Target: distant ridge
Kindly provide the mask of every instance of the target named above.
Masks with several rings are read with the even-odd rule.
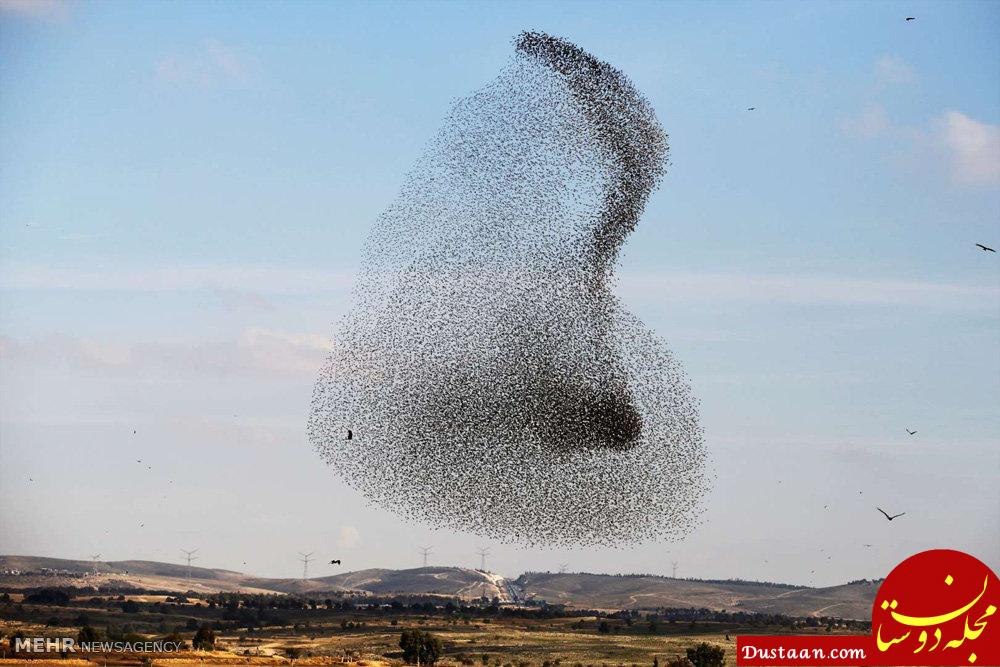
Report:
[[[309,595],[327,592],[357,593],[363,595],[437,595],[470,599],[484,596],[504,602],[540,601],[587,609],[652,609],[660,607],[689,608],[779,614],[796,617],[823,616],[868,620],[878,584],[872,582],[856,582],[833,587],[815,588],[765,582],[675,579],[656,575],[616,575],[585,573],[527,572],[512,580],[475,569],[456,567],[430,567],[398,570],[374,568],[303,580],[292,578],[263,578],[223,569],[190,567],[191,581],[187,581],[187,565],[138,560],[99,562],[96,577],[91,561],[27,556],[0,556],[0,589],[9,591],[48,586],[62,586],[139,589],[204,594],[219,592],[237,592]]]

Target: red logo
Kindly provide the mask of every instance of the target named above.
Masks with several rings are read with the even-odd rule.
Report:
[[[941,549],[922,552],[907,559],[894,568],[881,586],[873,606],[872,629],[878,654],[874,659],[883,664],[931,666],[976,665],[1000,665],[1000,630],[996,626],[1000,619],[996,616],[1000,602],[1000,580],[984,563],[969,555],[958,551]]]
[[[883,582],[874,601],[871,636],[741,636],[737,638],[737,666],[752,667],[776,665],[801,667],[823,665],[945,667],[1000,667],[1000,580],[984,563],[969,555],[958,551],[941,549],[921,552],[900,563]]]

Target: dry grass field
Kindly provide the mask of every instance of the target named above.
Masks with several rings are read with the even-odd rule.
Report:
[[[723,627],[718,624],[699,624],[693,631],[688,624],[667,625],[651,633],[646,621],[636,621],[630,626],[618,619],[610,619],[608,632],[598,630],[601,619],[593,617],[530,619],[474,619],[468,623],[426,616],[408,616],[390,619],[364,618],[365,627],[344,630],[344,621],[310,624],[309,628],[260,630],[253,633],[219,634],[214,651],[189,651],[148,656],[154,665],[299,664],[342,664],[402,666],[403,662],[398,643],[403,629],[416,628],[430,632],[442,640],[445,654],[438,664],[447,667],[613,667],[650,666],[657,657],[661,665],[702,641],[724,648],[727,665],[735,665],[735,642],[737,634],[774,634],[790,632],[788,628],[758,628]],[[15,665],[142,664],[142,655],[71,655],[69,660],[37,658],[0,659],[0,665]],[[72,636],[76,629],[5,623],[2,629],[8,636],[16,627],[30,636]],[[795,634],[807,632],[826,633],[824,628],[800,629]]]

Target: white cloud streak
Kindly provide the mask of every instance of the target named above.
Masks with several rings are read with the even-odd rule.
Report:
[[[875,62],[875,76],[878,83],[883,85],[892,84],[894,85],[912,83],[916,80],[916,75],[907,63],[897,56],[891,55],[884,55]]]
[[[55,22],[65,20],[69,15],[69,6],[64,0],[0,0],[0,12],[43,21]]]
[[[865,279],[829,276],[706,273],[652,273],[648,274],[623,274],[618,291],[626,297],[652,295],[665,301],[733,302],[811,305],[888,305],[892,304],[934,306],[947,308],[980,307],[983,300],[995,303],[1000,296],[1000,289],[951,283],[938,283],[882,278]]]
[[[851,305],[906,304],[954,308],[979,307],[983,301],[993,302],[1000,297],[1000,288],[969,284],[904,280],[890,277],[858,278],[832,275],[728,273],[718,272],[622,272],[619,277],[617,292],[627,298],[653,298],[669,302],[730,302],[796,304],[834,304]],[[127,292],[146,293],[208,291],[217,294],[236,294],[255,301],[261,295],[300,295],[350,291],[355,277],[349,272],[257,266],[191,266],[99,270],[51,267],[28,264],[8,264],[0,268],[0,290],[47,290],[77,292]]]
[[[216,39],[206,39],[197,49],[185,54],[172,54],[161,57],[153,66],[156,79],[165,83],[179,85],[195,85],[206,86],[219,82],[246,84],[253,80],[255,68],[253,61],[234,48]]]
[[[231,376],[282,376],[307,378],[315,375],[332,349],[329,336],[311,333],[295,333],[259,328],[249,328],[231,340],[202,340],[108,341],[82,337],[55,335],[25,341],[9,337],[0,337],[0,357],[5,368],[67,367],[74,370],[132,374],[140,372],[167,374],[205,374]]]
[[[353,275],[346,272],[259,266],[192,265],[171,267],[94,269],[74,267],[53,267],[34,264],[21,264],[9,263],[0,267],[0,288],[23,290],[103,291],[128,292],[175,292],[208,290],[216,292],[279,294],[325,293],[333,291],[349,290],[353,282]]]
[[[981,122],[957,111],[948,111],[939,120],[941,138],[949,153],[952,177],[959,184],[976,186],[981,185],[1000,185],[1000,126]]]

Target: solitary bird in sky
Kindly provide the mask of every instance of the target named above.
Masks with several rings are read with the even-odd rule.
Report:
[[[347,431],[347,435],[346,439],[348,440],[352,440],[353,435],[351,430],[349,428]]]
[[[882,513],[889,521],[891,521],[896,518],[905,514],[905,512],[890,516],[890,515],[880,508],[877,507],[878,511]]]
[[[915,17],[906,17],[905,20],[906,21],[908,22],[909,21],[915,20]]]
[[[985,252],[996,252],[996,250],[992,248],[979,243],[974,244]]]
[[[330,564],[337,564],[337,565],[341,564],[341,560],[337,559],[338,560],[332,560],[331,559]]]
[[[750,107],[746,110],[751,111],[753,111],[757,108],[753,107]]]
[[[873,546],[874,545],[869,544],[866,544],[862,545],[866,548],[869,548]]]
[[[912,430],[906,429],[906,432],[911,436],[916,434],[917,432],[916,430],[910,431]]]

